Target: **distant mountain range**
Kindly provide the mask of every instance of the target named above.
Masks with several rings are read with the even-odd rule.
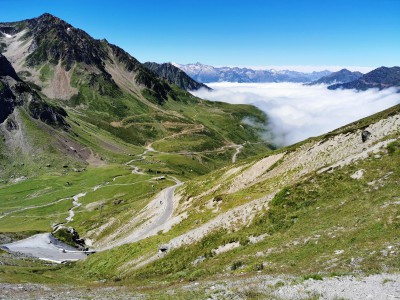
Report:
[[[202,83],[197,82],[180,69],[170,63],[166,63],[160,64],[153,62],[147,62],[143,65],[155,73],[160,77],[168,81],[169,83],[174,84],[183,89],[189,91],[193,90],[197,90],[201,88],[205,88],[206,89],[211,90],[209,87]]]
[[[347,89],[366,90],[370,88],[374,88],[383,89],[391,87],[400,87],[400,67],[380,67],[364,75],[359,72],[354,72],[344,69],[336,72],[332,72],[327,70],[308,73],[286,70],[254,70],[249,68],[229,67],[216,67],[199,63],[191,64],[181,64],[174,63],[170,64],[165,64],[151,67],[151,70],[156,73],[161,77],[172,83],[176,84],[182,88],[188,90],[187,85],[179,85],[179,81],[174,83],[173,78],[185,77],[182,75],[178,75],[176,69],[172,69],[172,65],[181,70],[192,78],[197,83],[192,83],[195,87],[199,87],[199,82],[205,83],[218,82],[258,83],[279,82],[285,82],[304,83],[308,85],[324,84],[329,85],[328,89],[332,90],[339,89]]]
[[[307,85],[327,84],[328,85],[344,83],[350,82],[358,79],[364,75],[360,72],[352,72],[346,69],[342,69],[342,70],[332,73],[308,84]]]
[[[312,82],[332,73],[333,72],[327,70],[308,73],[286,70],[254,70],[249,68],[229,67],[215,67],[199,63],[191,64],[181,64],[173,63],[173,65],[179,68],[195,80],[202,83],[219,82],[259,83],[266,82],[296,82],[301,83]]]
[[[372,71],[353,81],[345,83],[331,85],[327,88],[331,90],[342,89],[354,89],[364,91],[371,88],[377,88],[380,90],[387,88],[394,87],[400,87],[400,67],[395,66],[390,68],[386,67],[380,67]]]

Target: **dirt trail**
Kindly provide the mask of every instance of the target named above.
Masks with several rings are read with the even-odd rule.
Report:
[[[3,245],[3,249],[13,252],[20,252],[45,260],[57,263],[61,263],[65,261],[74,261],[82,259],[86,257],[85,253],[78,251],[74,248],[59,242],[49,233],[46,233],[33,236],[15,243]],[[124,244],[138,241],[152,235],[157,233],[170,218],[173,212],[174,193],[175,189],[184,183],[175,178],[171,177],[176,184],[163,190],[152,202],[160,203],[164,204],[161,212],[139,229],[134,231],[124,238],[111,243],[106,247],[96,251],[106,250]],[[66,219],[66,223],[58,224],[54,227],[56,229],[73,221],[75,214],[74,210],[82,204],[78,201],[88,193],[80,193],[72,197],[73,201],[73,206],[69,211],[69,215]],[[13,211],[0,216],[2,218],[12,213],[41,207],[45,207],[72,198],[64,198],[45,205],[25,208],[20,210]],[[106,186],[109,182],[93,187],[93,191]],[[137,171],[138,167],[134,166],[135,174],[146,175]],[[68,249],[67,253],[62,249]]]
[[[174,154],[184,155],[197,154],[211,153],[218,152],[223,152],[230,148],[235,148],[235,152],[232,156],[232,163],[236,163],[237,157],[240,153],[244,147],[244,144],[230,144],[216,149],[210,150],[191,152],[182,151],[178,152],[164,152],[153,149],[153,144],[159,142],[169,139],[175,138],[182,135],[186,135],[204,130],[205,126],[202,124],[197,124],[194,128],[186,129],[182,131],[165,137],[155,141],[149,143],[146,147],[147,151],[142,155],[144,155],[149,152],[164,153],[169,154],[173,153]]]
[[[157,142],[166,141],[164,140],[175,138],[182,135],[185,135],[201,131],[203,131],[205,127],[203,124],[197,124],[199,125],[195,125],[194,128],[187,129],[183,130],[180,132],[172,134],[173,135],[166,136],[160,139],[149,143],[146,147],[147,150],[151,152],[155,152],[164,153],[156,150],[152,147],[153,144]],[[166,152],[169,153],[174,153],[172,152]],[[178,153],[176,154],[180,154],[182,153]]]
[[[237,155],[240,153],[244,146],[243,144],[239,145],[235,145],[236,147],[236,152],[233,154],[232,159],[232,163],[236,163]]]
[[[87,193],[80,193],[74,196],[73,197],[73,206],[70,210],[69,208],[69,215],[66,219],[67,222],[66,223],[73,221],[73,218],[75,214],[74,211],[74,209],[82,205],[81,204],[79,201],[79,198],[86,196]]]
[[[58,203],[64,201],[71,199],[71,197],[67,197],[67,198],[58,199],[58,200],[48,203],[42,205],[32,206],[27,207],[10,211],[6,212],[1,215],[0,214],[0,219],[1,219],[11,214],[20,212],[33,209],[41,208],[53,205]]]
[[[236,163],[237,157],[239,153],[240,155],[241,150],[244,148],[244,144],[229,144],[216,149],[210,150],[199,151],[193,152],[186,152],[184,151],[175,153],[178,154],[184,155],[203,154],[208,153],[223,152],[227,150],[225,149],[234,148],[235,148],[236,151],[235,152],[232,156],[232,163]]]

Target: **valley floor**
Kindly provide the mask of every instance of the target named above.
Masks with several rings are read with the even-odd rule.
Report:
[[[238,299],[275,299],[279,300],[294,299],[360,299],[388,300],[400,298],[400,274],[382,274],[366,276],[343,276],[322,278],[317,276],[311,278],[288,276],[259,275],[248,277],[244,275],[235,278],[231,277],[221,277],[206,281],[175,286],[153,287],[140,287],[135,291],[121,286],[99,286],[100,282],[90,287],[80,287],[65,285],[54,286],[39,284],[10,284],[0,283],[1,294],[0,299]]]

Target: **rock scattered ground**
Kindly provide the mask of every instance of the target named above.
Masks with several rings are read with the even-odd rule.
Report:
[[[216,229],[221,228],[232,228],[236,224],[245,224],[250,222],[255,215],[254,211],[260,210],[262,206],[269,202],[274,197],[275,193],[273,193],[261,198],[239,206],[220,214],[214,218],[209,221],[170,240],[169,244],[170,244],[172,248],[177,248],[182,246],[186,244],[190,244],[196,242],[200,240],[209,233]]]
[[[38,284],[14,284],[0,283],[1,294],[0,299],[133,299],[168,299],[167,295],[172,299],[187,299],[232,299],[236,300],[247,299],[269,299],[290,300],[313,299],[336,300],[340,299],[363,300],[367,299],[382,300],[400,299],[400,274],[378,274],[363,277],[347,276],[324,278],[320,280],[309,279],[305,280],[300,277],[260,275],[249,277],[222,278],[213,281],[197,282],[179,286],[163,287],[151,290],[136,292],[124,287],[80,287],[63,285],[57,286]]]
[[[362,169],[357,171],[352,175],[350,176],[351,178],[356,179],[357,179],[357,180],[362,178],[364,175],[365,170]]]
[[[194,283],[184,287],[184,289],[197,290],[205,290],[206,294],[209,295],[207,299],[286,299],[294,300],[307,299],[318,299],[335,300],[342,299],[361,300],[370,299],[379,300],[400,299],[400,274],[378,274],[364,277],[347,276],[335,277],[329,277],[318,280],[311,279],[305,280],[289,276],[278,276],[260,275],[247,278],[227,279],[225,278],[212,284],[210,282],[204,283]]]
[[[41,299],[45,300],[50,299],[54,300],[63,299],[145,299],[146,297],[140,294],[134,294],[126,292],[124,288],[119,287],[97,288],[87,288],[68,286],[51,286],[39,284],[14,284],[0,283],[0,288],[2,292],[0,294],[0,299]]]

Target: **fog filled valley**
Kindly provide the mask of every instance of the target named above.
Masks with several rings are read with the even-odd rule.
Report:
[[[397,88],[393,88],[384,90],[370,89],[366,91],[346,90],[328,90],[325,84],[309,86],[302,83],[244,83],[219,82],[206,84],[214,90],[201,89],[193,92],[197,97],[215,101],[221,101],[236,104],[252,104],[266,113],[270,121],[268,129],[272,130],[272,138],[279,146],[285,146],[296,143],[311,137],[320,135],[398,104],[400,100]]]

